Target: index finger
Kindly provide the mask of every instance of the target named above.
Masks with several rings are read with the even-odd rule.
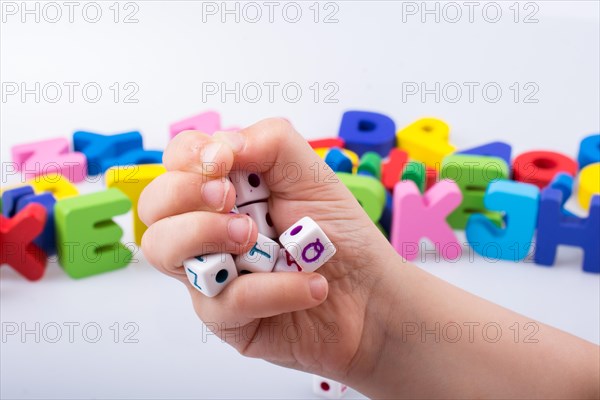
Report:
[[[163,164],[168,171],[182,171],[198,173],[211,178],[222,177],[226,176],[231,168],[234,156],[231,146],[225,141],[197,131],[183,131],[174,137],[169,143],[163,154]]]

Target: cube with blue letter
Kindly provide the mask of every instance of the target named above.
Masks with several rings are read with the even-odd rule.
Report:
[[[238,255],[236,259],[237,270],[242,274],[253,272],[271,272],[273,269],[279,255],[280,246],[274,241],[259,233],[255,244],[248,252]]]
[[[238,276],[235,264],[232,255],[225,253],[218,253],[216,254],[203,255],[188,259],[183,262],[183,267],[192,286],[205,295],[209,297],[213,297],[217,295],[234,279]]]

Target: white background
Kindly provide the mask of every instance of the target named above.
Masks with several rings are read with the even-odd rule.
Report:
[[[408,3],[343,1],[331,6],[320,5],[319,23],[314,22],[313,2],[298,2],[303,14],[298,23],[289,23],[282,17],[283,2],[275,10],[273,23],[268,22],[268,8],[260,3],[264,17],[255,24],[228,14],[224,23],[216,16],[203,14],[202,2],[137,1],[136,23],[113,22],[112,2],[98,2],[103,13],[98,24],[84,20],[80,2],[70,24],[65,5],[62,19],[54,24],[36,16],[3,15],[0,37],[0,77],[3,84],[25,82],[29,88],[53,82],[97,83],[104,90],[100,101],[91,104],[77,88],[70,103],[66,89],[61,100],[51,104],[52,92],[35,101],[34,96],[3,96],[1,106],[2,185],[20,181],[5,170],[11,145],[46,138],[67,137],[80,128],[109,134],[138,129],[144,134],[146,148],[163,149],[168,141],[168,124],[207,109],[220,110],[225,125],[246,125],[268,116],[286,116],[308,138],[335,136],[342,112],[354,108],[388,113],[399,127],[428,114],[445,120],[452,126],[451,139],[460,149],[499,139],[512,143],[515,154],[532,149],[558,150],[575,157],[580,139],[599,130],[599,7],[596,1],[520,3],[517,24],[512,1],[497,3],[503,13],[498,23],[486,22],[479,4],[470,23],[467,6],[458,1],[463,17],[454,24],[455,11],[440,3],[440,21],[430,14],[423,24],[420,15],[402,15]],[[186,291],[176,282],[159,274],[137,253],[137,262],[123,270],[77,281],[69,279],[53,261],[44,277],[37,283],[26,282],[8,267],[1,268],[1,319],[4,324],[14,322],[30,329],[53,322],[63,326],[63,337],[58,343],[36,342],[34,335],[8,337],[1,345],[0,372],[1,398],[311,398],[310,376],[253,359],[245,359],[213,337],[202,341],[202,325],[194,315]],[[477,257],[452,264],[431,259],[419,262],[423,268],[470,292],[599,344],[600,277],[582,272],[580,249],[561,248],[554,268],[545,268],[532,263],[488,262]],[[286,100],[279,89],[270,103],[266,89],[258,102],[213,96],[203,99],[203,82],[223,82],[230,88],[252,82],[298,83],[303,94],[296,104]],[[403,98],[403,82],[426,82],[428,88],[452,82],[479,82],[473,102],[469,102],[465,85],[462,99],[452,104],[453,91],[436,102],[433,95]],[[138,86],[137,103],[115,102],[109,86],[131,82]],[[512,83],[537,85],[536,103],[514,102]],[[321,88],[329,81],[339,88],[333,104],[314,99],[310,86],[317,82]],[[95,345],[85,342],[80,327],[92,321],[102,327],[102,338]],[[504,90],[498,102],[492,103],[483,98],[481,87],[493,81]],[[136,323],[138,343],[123,343],[124,323]],[[132,242],[130,214],[115,219],[125,230],[124,242]],[[102,190],[102,183],[80,184],[81,193]],[[337,6],[337,23],[322,23],[322,19]],[[74,343],[69,343],[66,323],[76,322]],[[121,2],[119,20],[135,9]],[[119,343],[114,343],[113,323],[120,323]],[[525,16],[535,11],[536,23],[522,23]],[[495,18],[494,9],[488,8],[487,19]]]

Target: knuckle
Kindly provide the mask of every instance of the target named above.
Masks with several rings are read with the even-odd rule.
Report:
[[[151,225],[150,224],[150,221],[148,209],[148,205],[146,199],[147,194],[148,186],[147,187],[143,189],[138,202],[137,209],[138,216],[141,221],[147,226]]]
[[[157,177],[152,183],[156,182],[156,185],[162,185],[161,191],[164,196],[164,204],[169,204],[174,205],[178,198],[179,198],[177,194],[177,184],[176,179],[176,174],[167,173]]]
[[[152,193],[156,191],[157,186],[161,185],[162,180],[165,179],[164,174],[158,176],[147,185],[142,191],[139,198],[137,208],[138,216],[143,223],[147,226],[150,226],[154,222],[153,214],[155,214],[152,210],[156,208],[157,204],[152,198]]]
[[[232,286],[231,297],[231,302],[232,306],[236,313],[243,315],[247,314],[248,302],[249,286],[246,279],[236,279],[238,285]]]
[[[142,238],[142,250],[146,259],[152,266],[165,273],[169,271],[169,264],[168,260],[172,258],[172,251],[171,246],[164,246],[164,243],[169,243],[163,238],[164,234],[163,229],[161,229],[161,222],[159,221],[148,227]]]
[[[155,258],[154,252],[151,250],[155,248],[152,244],[152,224],[144,233],[142,237],[141,244],[142,253],[148,262],[153,266],[157,266],[157,261]]]
[[[295,130],[289,120],[279,117],[276,118],[272,118],[268,120],[274,132],[281,137],[285,137]]]

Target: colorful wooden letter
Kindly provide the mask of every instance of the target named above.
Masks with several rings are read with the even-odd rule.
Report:
[[[579,168],[583,168],[590,164],[596,163],[600,162],[600,133],[591,135],[585,138],[581,141],[579,151],[578,158]]]
[[[25,208],[30,204],[41,204],[46,209],[46,220],[42,231],[33,242],[48,255],[52,255],[56,254],[56,240],[54,214],[54,206],[56,201],[54,197],[51,193],[43,193],[36,195],[28,195],[20,198],[17,203],[17,212]]]
[[[397,148],[393,148],[389,154],[387,161],[384,162],[382,168],[382,175],[381,179],[384,186],[388,191],[392,192],[395,185],[398,181],[400,181],[403,169],[408,157],[407,153]]]
[[[30,204],[18,213],[13,218],[6,218],[0,215],[0,265],[8,264],[16,271],[27,279],[32,281],[39,280],[43,275],[45,270],[47,255],[38,247],[31,242],[42,232],[45,222],[46,216],[46,211],[42,205],[38,204]]]
[[[427,190],[437,183],[439,176],[439,171],[436,169],[432,167],[426,167],[426,180],[425,189]]]
[[[131,209],[131,202],[121,191],[115,188],[103,191],[65,199],[56,203],[55,210],[55,218],[59,261],[67,274],[73,278],[80,278],[122,268],[128,265],[132,257],[132,252],[119,241],[122,235],[122,229],[110,219],[114,216],[124,214]]]
[[[549,266],[554,264],[558,245],[580,246],[584,251],[583,270],[589,272],[600,272],[600,228],[600,196],[593,196],[588,218],[567,217],[561,212],[562,194],[560,190],[548,188],[542,191],[538,216],[538,228],[534,261],[538,264]]]
[[[569,211],[564,207],[566,203],[572,194],[573,182],[573,177],[568,174],[564,173],[557,173],[553,179],[547,187],[557,189],[562,192],[562,197],[561,208],[564,215],[571,216],[576,216]]]
[[[394,190],[392,226],[391,231],[391,243],[398,253],[408,260],[414,260],[418,253],[420,239],[427,237],[433,242],[437,252],[447,259],[455,259],[462,254],[462,248],[455,235],[446,220],[448,214],[460,204],[462,197],[459,187],[452,180],[442,180],[435,185],[422,196],[414,182],[410,181],[397,182]]]
[[[360,160],[358,168],[358,173],[361,174],[369,175],[377,179],[381,179],[382,158],[378,153],[374,152],[367,152],[363,154]]]
[[[343,153],[341,149],[334,148],[329,150],[325,158],[325,161],[331,169],[335,172],[343,172],[352,173],[353,168],[352,161]]]
[[[55,199],[59,200],[65,198],[75,196],[78,194],[77,187],[62,175],[41,175],[27,181],[27,184],[31,185],[36,193],[39,194],[46,192],[51,192]]]
[[[136,149],[125,153],[115,159],[111,159],[103,160],[100,165],[102,170],[105,171],[112,167],[119,166],[153,164],[161,164],[163,152],[162,151],[154,150]]]
[[[225,129],[221,128],[221,118],[219,113],[214,111],[209,111],[207,112],[201,113],[174,123],[170,125],[170,137],[171,139],[179,133],[186,130],[195,130],[210,135],[214,134],[217,131],[229,131],[238,130],[238,127],[231,127]]]
[[[518,156],[513,162],[513,180],[534,184],[541,189],[545,188],[552,180],[556,174],[562,172],[575,176],[578,170],[578,166],[576,161],[560,153],[549,151],[529,151]]]
[[[444,121],[433,118],[424,118],[416,121],[397,132],[397,137],[398,147],[406,151],[411,159],[422,161],[429,167],[439,169],[443,158],[449,154],[455,152],[455,147],[449,144],[449,127]]]
[[[345,140],[346,148],[355,152],[358,156],[362,156],[365,152],[372,151],[377,153],[382,157],[386,157],[391,150],[396,146],[395,128],[395,124],[393,120],[385,115],[377,113],[362,111],[348,111],[343,114],[339,130],[339,137]]]
[[[418,187],[420,192],[424,194],[426,182],[426,168],[424,163],[417,161],[409,161],[405,166],[402,175],[401,180],[405,181],[408,180],[413,181]]]
[[[122,191],[128,197],[132,204],[132,209],[134,233],[135,241],[137,245],[141,245],[141,240],[144,233],[147,228],[143,222],[139,218],[137,209],[139,197],[146,186],[158,176],[167,171],[162,165],[156,164],[150,164],[146,165],[138,165],[115,167],[109,169],[105,175],[106,186],[110,188],[114,187]]]
[[[497,226],[501,226],[502,217],[500,213],[486,211],[484,205],[484,194],[487,187],[490,182],[496,179],[508,179],[508,168],[506,164],[502,159],[495,157],[491,157],[467,155],[450,155],[443,160],[441,174],[441,179],[451,179],[455,181],[460,188],[463,195],[463,200],[459,207],[449,216],[448,221],[450,225],[455,229],[465,229],[469,216],[474,213],[481,213],[494,222]]]
[[[385,189],[381,183],[381,182],[369,176],[359,175],[354,175],[346,173],[338,173],[337,175],[339,178],[349,189],[372,221],[376,223],[381,217],[385,202]]]
[[[512,148],[510,144],[499,141],[495,141],[497,142],[492,142],[472,148],[460,151],[455,154],[480,155],[480,156],[497,157],[503,159],[509,167],[511,164],[511,158]]]
[[[389,239],[391,229],[393,210],[393,198],[392,194],[388,191],[386,191],[385,194],[386,195],[384,207],[381,216],[379,220],[379,225],[381,229],[385,236]]]
[[[21,186],[5,190],[2,194],[2,215],[9,218],[14,216],[17,212],[17,204],[20,198],[34,194],[34,189],[30,186]]]
[[[345,146],[345,142],[343,139],[338,137],[339,138],[331,138],[311,140],[308,141],[309,145],[314,149],[321,148],[334,148],[332,147],[344,148]]]
[[[589,164],[581,170],[579,177],[578,200],[582,208],[588,210],[590,206],[593,195],[600,195],[600,162]]]
[[[46,174],[59,174],[67,177],[70,181],[75,183],[83,181],[86,175],[87,163],[86,157],[75,149],[74,153],[69,150],[69,143],[67,139],[63,138],[57,138],[14,146],[12,149],[12,159],[16,164],[18,169],[22,171],[26,179]]]
[[[499,228],[482,214],[472,214],[468,220],[466,231],[466,237],[471,247],[478,253],[487,258],[517,261],[524,259],[527,255],[531,245],[537,223],[537,219],[539,195],[539,189],[534,185],[505,180],[498,180],[490,183],[485,193],[484,202],[486,209],[505,212],[506,228]]]
[[[88,169],[88,175],[94,175],[106,171],[106,169],[115,164],[120,156],[130,151],[143,148],[143,140],[140,132],[134,131],[120,134],[106,135],[82,131],[78,131],[73,134],[73,142],[75,150],[84,153],[87,159]]]

